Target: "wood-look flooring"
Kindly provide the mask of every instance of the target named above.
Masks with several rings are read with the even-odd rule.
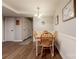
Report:
[[[20,45],[19,43],[11,42],[5,42],[4,44],[3,42],[2,49],[2,58],[5,59],[40,59],[40,55],[36,57],[35,52],[35,47],[33,43],[32,42],[26,45]],[[57,49],[56,48],[55,46],[54,53],[54,57],[51,57],[49,50],[45,51],[45,53],[42,57],[42,59],[62,59]]]

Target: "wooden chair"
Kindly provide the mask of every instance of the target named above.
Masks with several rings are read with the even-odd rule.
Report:
[[[53,33],[54,41],[54,42],[57,41],[58,36],[58,32],[56,30],[54,34]]]
[[[54,47],[54,41],[52,33],[51,33],[47,31],[46,31],[42,34],[41,35],[41,44],[42,48],[41,49],[41,54],[40,56],[42,59],[43,51],[44,48],[49,48],[51,53],[52,51],[52,47]]]

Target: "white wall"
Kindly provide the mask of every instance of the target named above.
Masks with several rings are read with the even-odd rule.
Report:
[[[5,41],[14,41],[15,39],[15,18],[9,17],[5,17]]]
[[[36,16],[33,20],[33,29],[38,32],[40,32],[41,30],[41,32],[46,30],[52,32],[54,28],[53,27],[53,17],[48,17],[36,18]],[[42,21],[46,22],[44,23],[46,24],[42,24]]]
[[[75,45],[76,42],[75,37],[71,36],[70,35],[59,32],[58,35],[58,39],[56,45],[63,59],[76,59],[76,43]]]
[[[23,26],[22,24],[23,32],[23,39],[25,39],[31,36],[32,36],[33,28],[33,26],[32,21],[26,18],[23,18]]]
[[[64,7],[68,2],[68,0],[61,0],[61,3],[60,4],[56,10],[55,14],[54,15],[54,24],[55,22],[56,17],[55,19],[56,15],[59,15],[59,24],[58,25],[54,25],[54,30],[57,31],[58,31],[58,41],[57,45],[58,43],[57,47],[61,54],[63,58],[64,59],[76,59],[76,18],[74,18],[68,21],[64,22],[62,20],[62,10]]]
[[[22,17],[16,17],[15,21],[18,20],[19,20],[19,25],[16,25],[15,31],[16,30],[15,34],[16,38],[15,37],[16,41],[22,41],[23,39],[22,26],[22,22],[23,24],[22,19],[23,21]]]
[[[22,17],[18,17],[15,19],[20,21],[20,25],[16,25],[16,35],[15,33],[16,37],[16,40],[20,40],[21,41],[28,38],[28,37],[32,36],[32,23],[29,19]]]
[[[41,18],[34,17],[33,22],[33,31],[37,32],[39,36],[41,31],[42,32],[46,30],[50,32],[53,32],[54,29],[53,24],[53,17],[39,17]],[[44,25],[42,22],[43,20],[45,23]]]
[[[5,38],[5,41],[24,41],[22,40],[29,38],[27,37],[32,36],[32,21],[30,21],[30,20],[23,17],[5,17],[6,22],[5,20],[5,29],[6,27],[5,31],[6,36],[7,35]],[[11,26],[11,22],[12,23],[14,23],[15,25],[12,25],[13,26],[14,26],[14,31],[15,29],[14,35],[14,39],[10,40],[12,39],[9,39],[8,35],[9,37],[11,34],[7,32],[6,29],[11,29],[11,28],[7,26],[6,26],[8,23],[7,22],[8,20],[14,20],[12,21],[11,21],[10,25]],[[19,22],[19,25],[17,25],[16,24],[16,20],[19,20],[20,24]],[[6,39],[6,37],[8,37],[8,39]]]
[[[5,20],[3,16],[2,23],[2,38],[3,36],[2,40],[4,43],[5,37]]]

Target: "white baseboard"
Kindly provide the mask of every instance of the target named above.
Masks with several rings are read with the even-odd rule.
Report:
[[[22,42],[24,39],[19,39],[21,40],[3,40],[2,42],[10,41],[17,42]],[[26,39],[31,36],[33,35],[28,35],[25,39]]]
[[[67,59],[64,55],[62,51],[58,49],[58,47],[59,46],[55,45],[60,54],[62,58],[63,59]]]
[[[8,41],[17,42],[21,42],[23,40],[4,40],[6,41],[2,41],[4,42]]]
[[[15,42],[21,42],[23,40],[12,40]]]
[[[26,36],[23,40],[24,40],[32,36],[32,34],[30,34]]]

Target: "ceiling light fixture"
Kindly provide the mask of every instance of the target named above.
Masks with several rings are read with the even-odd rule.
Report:
[[[41,15],[39,13],[39,9],[41,8],[37,7],[37,11],[35,15],[35,17],[40,17]]]

